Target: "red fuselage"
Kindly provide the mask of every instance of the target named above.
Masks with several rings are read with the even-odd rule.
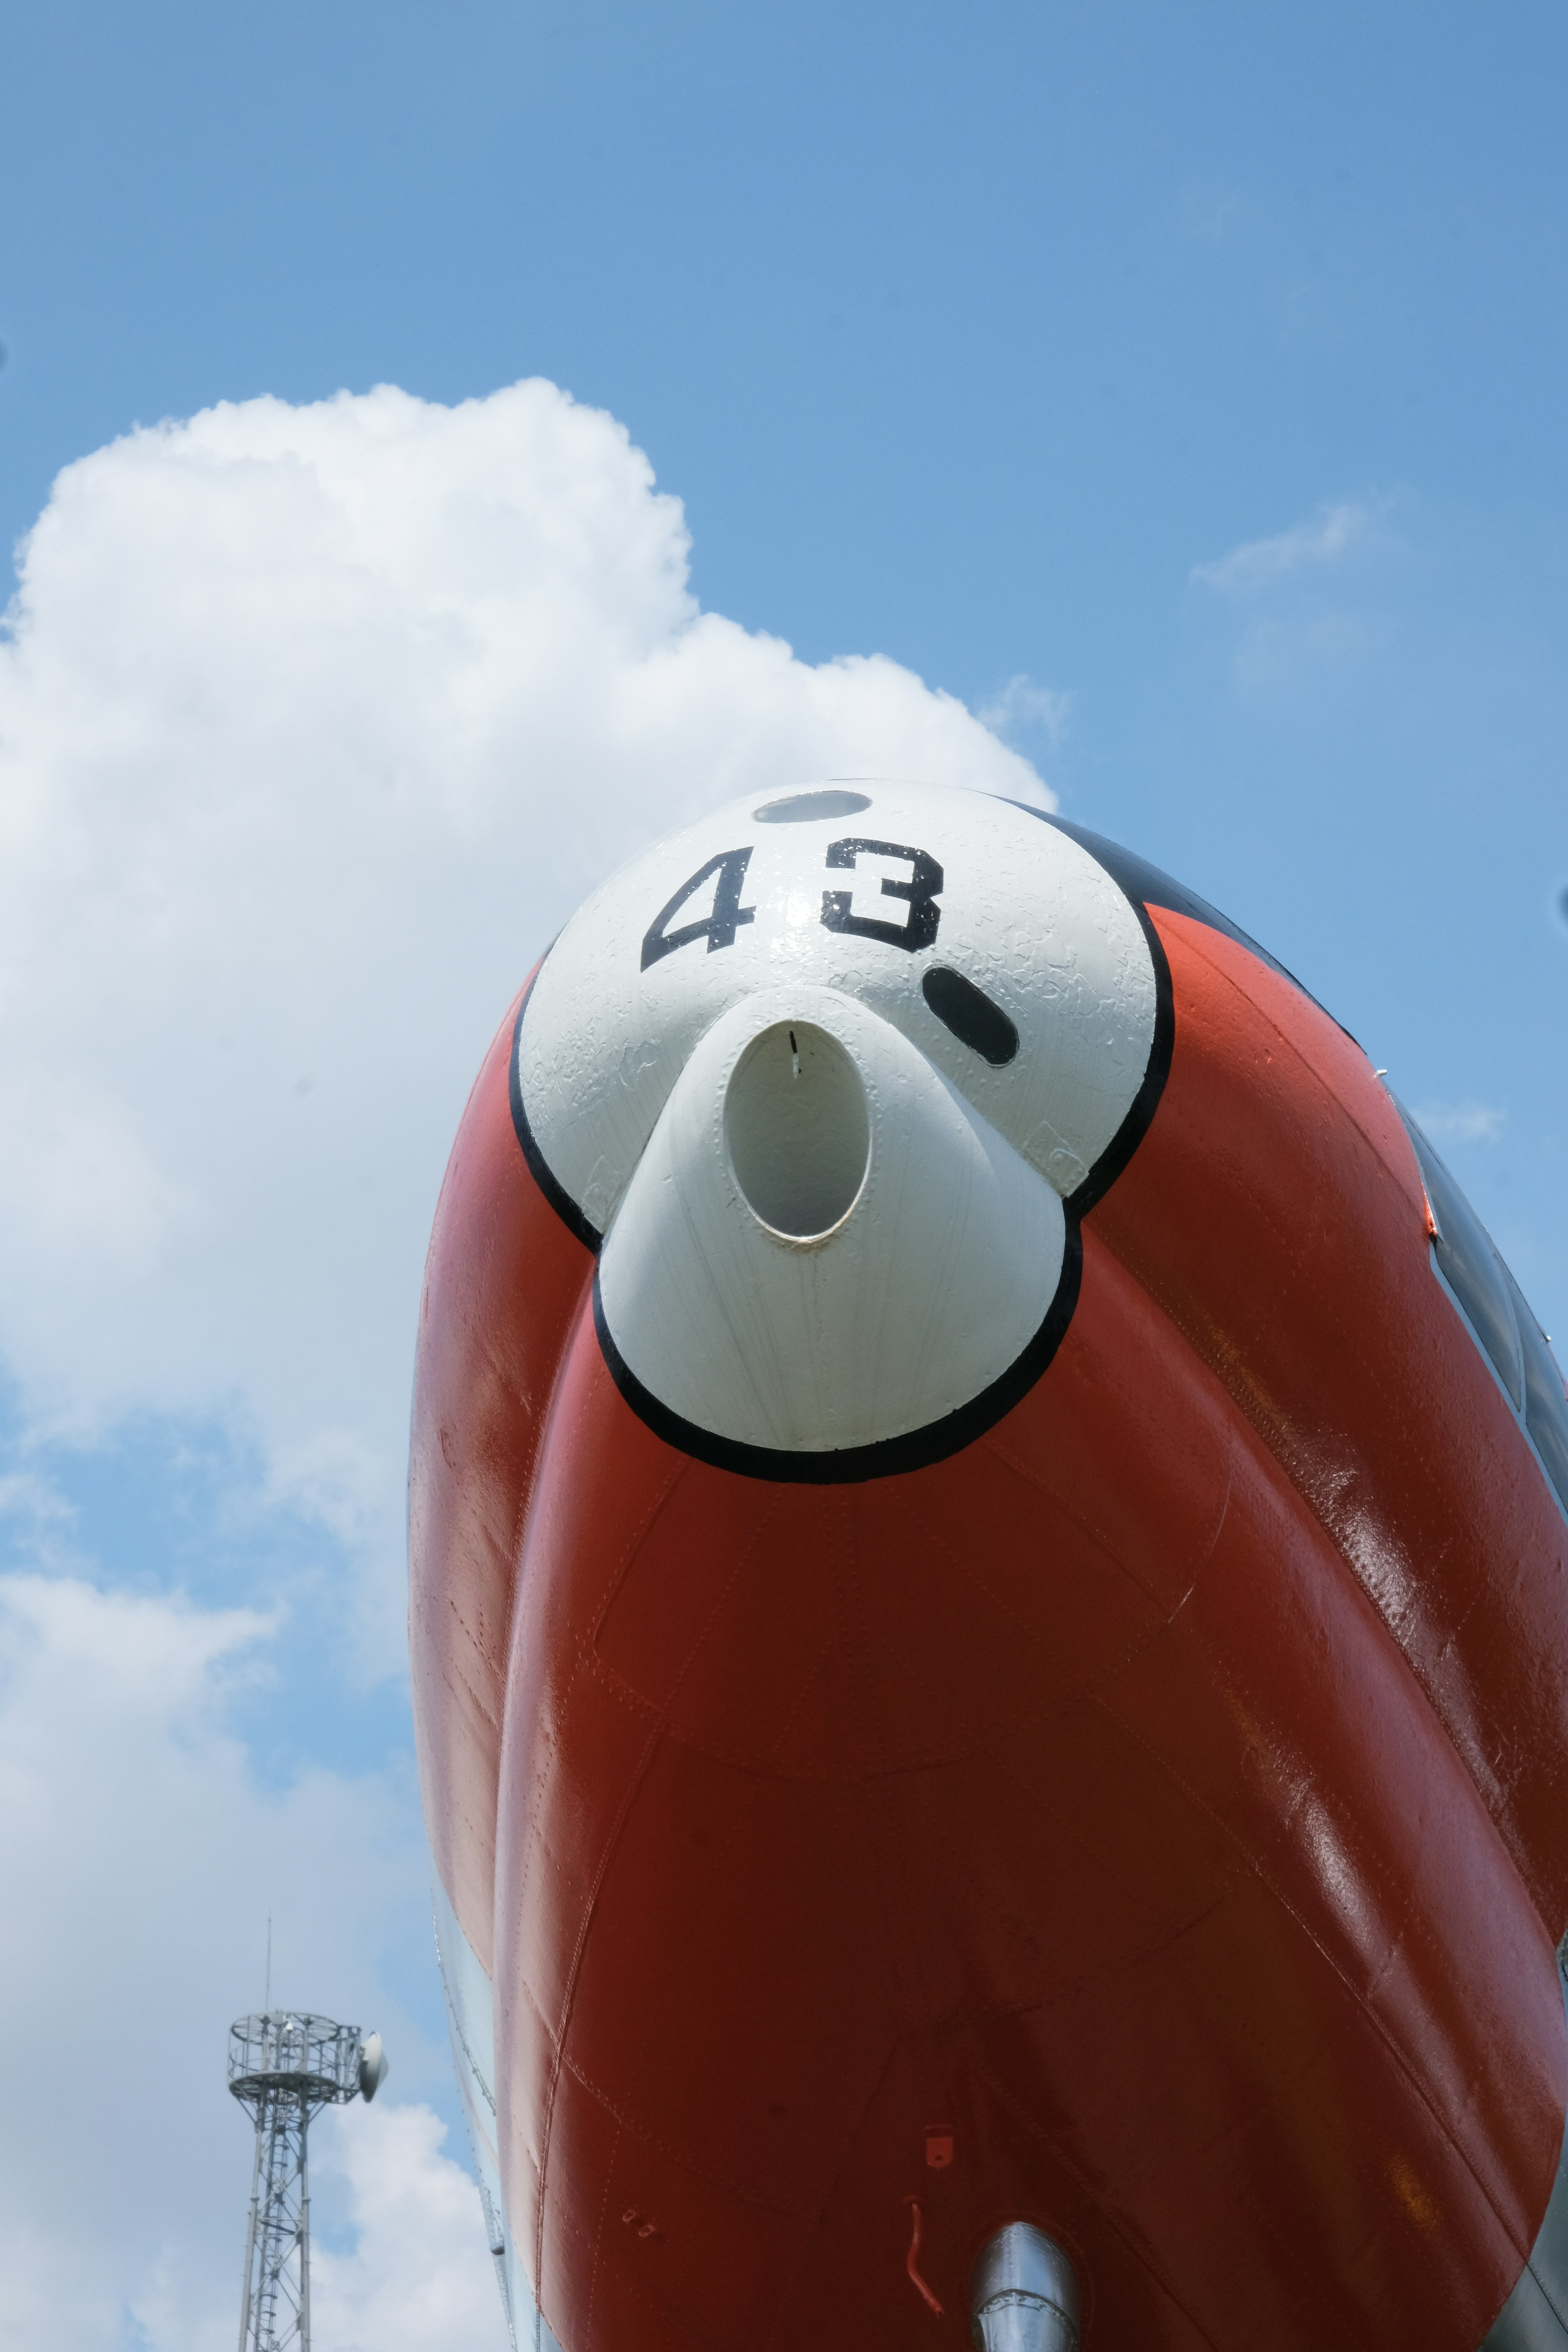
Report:
[[[530,1167],[514,1118],[514,1006],[466,1110],[437,1219],[422,1316],[413,1437],[411,1643],[426,1812],[441,1887],[493,1995],[493,2139],[515,2272],[563,2352],[958,2352],[971,2265],[988,2231],[1022,2216],[1070,2252],[1093,2352],[1475,2352],[1511,2294],[1542,2225],[1563,2137],[1568,2050],[1554,1948],[1568,1921],[1568,1527],[1521,1422],[1433,1266],[1429,1201],[1402,1119],[1358,1047],[1291,982],[1229,932],[1147,894],[1169,980],[1168,1066],[1144,1134],[1081,1222],[1079,1292],[1049,1363],[987,1428],[927,1464],[821,1481],[700,1458],[627,1400],[595,1318],[595,1249]]]

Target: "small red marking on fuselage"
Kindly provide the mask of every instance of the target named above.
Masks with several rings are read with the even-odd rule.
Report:
[[[910,2246],[906,2260],[908,2275],[931,2311],[937,2316],[944,2315],[942,2305],[921,2275],[918,2266],[918,2259],[921,2248],[922,2214],[921,2201],[913,2196],[907,2196],[904,2200],[912,2211],[912,2231]]]

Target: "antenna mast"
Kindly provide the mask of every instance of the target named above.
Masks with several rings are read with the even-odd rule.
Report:
[[[268,2011],[236,2021],[229,2032],[228,2088],[251,2116],[257,2130],[238,2352],[310,2352],[307,2139],[310,2118],[326,2105],[373,2097],[388,2070],[379,2034],[362,2038],[359,2028],[298,2012]]]

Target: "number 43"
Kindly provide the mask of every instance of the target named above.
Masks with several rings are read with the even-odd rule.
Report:
[[[837,933],[868,938],[911,952],[931,945],[937,935],[942,912],[935,901],[945,887],[942,864],[922,849],[866,837],[847,837],[828,845],[824,864],[830,870],[854,870],[860,853],[909,863],[910,878],[882,877],[880,896],[908,902],[906,920],[895,923],[854,914],[850,889],[825,890],[820,919],[823,927]],[[642,942],[641,969],[645,971],[668,954],[705,938],[710,953],[733,945],[739,927],[753,922],[756,909],[739,903],[753,847],[750,845],[713,856],[675,892],[649,926]],[[669,929],[668,926],[710,877],[715,877],[710,914]]]

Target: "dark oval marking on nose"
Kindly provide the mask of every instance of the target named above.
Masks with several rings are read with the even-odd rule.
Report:
[[[922,977],[922,993],[930,1009],[960,1041],[994,1066],[1005,1066],[1016,1056],[1019,1046],[1018,1030],[1003,1008],[977,986],[955,970],[933,966]]]
[[[872,805],[868,795],[846,790],[821,790],[800,793],[766,803],[752,811],[754,821],[772,824],[807,822],[841,817],[859,813]]]

